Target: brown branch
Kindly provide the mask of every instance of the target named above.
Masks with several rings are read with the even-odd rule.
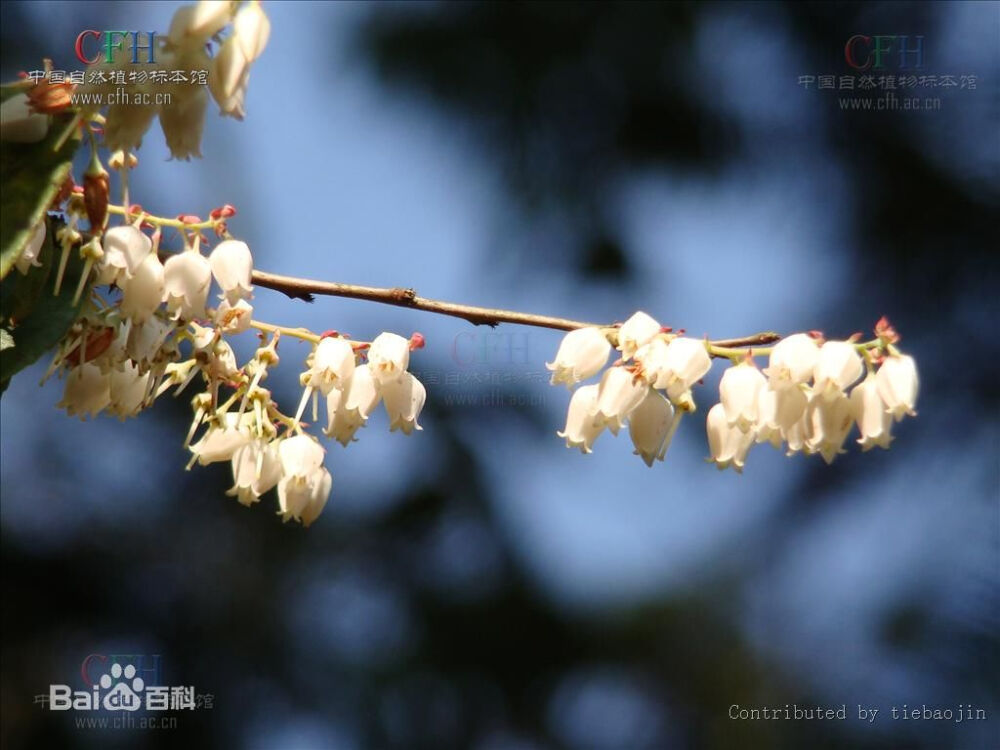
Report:
[[[312,280],[286,276],[255,270],[252,279],[254,284],[280,292],[292,298],[312,301],[312,295],[316,294],[366,300],[461,318],[475,325],[486,325],[494,327],[501,323],[508,323],[568,331],[588,326],[611,327],[607,325],[500,309],[479,307],[419,297],[412,288],[382,288]],[[781,336],[774,332],[762,332],[745,337],[710,341],[714,346],[727,347],[746,347],[763,346],[779,340]]]

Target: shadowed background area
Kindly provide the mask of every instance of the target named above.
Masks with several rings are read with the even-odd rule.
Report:
[[[424,296],[593,320],[620,321],[639,308],[698,337],[815,329],[842,338],[888,314],[921,368],[920,417],[898,424],[893,449],[862,454],[854,444],[831,466],[757,446],[742,477],[707,467],[703,416],[716,397],[720,363],[697,391],[699,414],[682,425],[665,463],[646,469],[624,437],[603,436],[590,456],[566,450],[557,436],[570,394],[548,385],[543,369],[560,342],[558,332],[504,326],[493,330],[397,308],[322,297],[310,305],[258,288],[254,311],[267,322],[346,331],[366,341],[384,329],[427,336],[411,365],[429,389],[423,432],[405,439],[376,416],[350,448],[327,446],[334,495],[310,530],[279,523],[271,496],[249,511],[223,495],[231,480],[224,464],[184,471],[189,398],[163,399],[137,420],[79,422],[55,410],[61,383],[36,386],[45,364],[17,376],[0,402],[3,592],[2,734],[4,747],[198,747],[601,748],[985,748],[997,745],[1000,606],[998,488],[997,208],[1000,195],[998,97],[1000,6],[990,3],[675,3],[333,4],[267,3],[273,29],[268,49],[254,66],[243,124],[209,115],[200,162],[172,163],[156,125],[142,147],[132,195],[157,214],[200,213],[228,201],[240,209],[229,228],[250,245],[260,269],[351,283],[414,287]],[[91,655],[132,657],[150,678],[213,695],[212,707],[181,714],[174,730],[87,730],[33,702],[52,682],[81,686],[81,663]],[[1,5],[4,79],[51,56],[57,69],[77,69],[72,43],[81,29],[167,29],[174,4],[6,2]],[[933,111],[859,111],[841,107],[846,92],[819,88],[820,76],[861,75],[845,64],[844,44],[853,34],[923,36],[922,75],[975,78],[975,86],[920,88],[916,95],[941,99]],[[733,721],[730,708],[847,706],[846,721]],[[286,340],[270,386],[282,405],[296,401],[305,346]],[[903,708],[983,709],[988,719],[966,722],[892,719]],[[874,722],[858,719],[858,706],[881,709]],[[881,74],[898,75],[898,53]]]

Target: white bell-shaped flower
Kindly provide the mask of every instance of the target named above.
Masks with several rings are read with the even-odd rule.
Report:
[[[800,386],[794,387],[782,387],[776,391],[766,386],[759,391],[758,400],[758,418],[756,439],[757,443],[770,442],[777,448],[781,446],[785,432],[799,422],[804,414],[808,398]]]
[[[658,336],[639,347],[632,357],[639,367],[638,371],[647,384],[653,387],[667,367],[668,363],[667,356],[668,342],[662,338]]]
[[[101,241],[103,256],[97,264],[98,271],[97,284],[115,284],[124,285],[124,280],[131,277],[139,266],[151,252],[152,240],[133,225],[122,225],[106,230]]]
[[[862,376],[864,368],[863,362],[854,345],[846,341],[826,341],[820,349],[814,369],[814,392],[827,399],[835,399]]]
[[[205,316],[205,304],[208,296],[212,274],[209,261],[194,250],[189,250],[169,257],[164,265],[164,278],[165,282],[164,297],[168,311],[176,313],[179,318],[187,320]]]
[[[667,348],[662,365],[653,387],[666,390],[668,396],[676,403],[684,402],[692,386],[704,377],[711,368],[711,359],[703,341],[687,337],[678,337],[671,340]]]
[[[103,373],[98,365],[90,363],[85,363],[72,369],[67,376],[63,397],[57,406],[66,409],[68,415],[73,416],[79,415],[83,419],[87,416],[95,416],[110,403],[110,386],[109,377]]]
[[[42,220],[35,227],[28,241],[15,262],[16,269],[23,275],[26,275],[31,267],[36,267],[42,265],[38,260],[38,256],[46,236],[46,221]]]
[[[853,422],[853,414],[850,400],[843,392],[838,390],[831,396],[815,394],[809,399],[804,418],[806,446],[813,452],[818,452],[829,465],[838,454],[844,452],[842,447],[850,432]]]
[[[155,253],[149,253],[134,271],[132,277],[120,280],[123,291],[123,295],[120,305],[122,314],[132,319],[133,323],[144,323],[162,303],[165,286],[164,267]]]
[[[185,6],[175,12],[175,19],[180,16],[179,28],[176,33],[172,21],[169,38],[172,43],[179,45],[190,39],[195,39],[202,43],[208,38],[220,31],[226,26],[232,16],[234,4],[231,0],[201,0],[194,6]],[[180,12],[186,8],[190,10],[185,16]]]
[[[366,364],[356,368],[343,391],[334,391],[329,394],[327,404],[328,421],[325,434],[337,440],[346,447],[354,438],[355,433],[366,421],[381,399],[380,389],[372,374],[370,366]]]
[[[660,323],[644,312],[638,311],[620,326],[618,333],[618,349],[621,353],[623,359],[627,360],[631,358],[639,348],[654,338],[661,330]]]
[[[398,380],[403,376],[409,366],[410,344],[408,339],[393,333],[383,332],[374,339],[368,351],[368,360],[375,380],[380,384],[384,384]]]
[[[760,390],[767,387],[767,382],[762,373],[750,362],[742,362],[725,371],[720,382],[720,399],[730,426],[734,426],[744,433],[748,433],[757,426]]]
[[[311,367],[305,372],[304,385],[317,389],[325,396],[334,388],[343,389],[355,371],[355,356],[352,344],[346,339],[341,337],[327,336],[321,339],[311,356]]]
[[[781,340],[773,347],[769,360],[769,367],[763,371],[768,377],[771,389],[777,390],[806,383],[813,377],[815,367],[819,356],[820,348],[815,339],[806,333],[798,333]]]
[[[675,416],[673,407],[669,400],[653,388],[647,388],[645,398],[629,415],[629,433],[635,449],[634,453],[642,458],[647,466],[652,466],[654,460],[662,460],[665,455]]]
[[[19,93],[5,100],[0,106],[0,140],[13,143],[35,143],[45,138],[48,130],[48,117],[44,114],[37,113],[31,108],[27,94]]]
[[[606,369],[599,384],[597,405],[594,417],[595,426],[606,427],[616,435],[634,409],[641,403],[646,396],[648,389],[647,384],[624,367],[618,366]]]
[[[806,414],[804,413],[802,418],[789,427],[781,430],[781,435],[787,445],[786,456],[792,456],[800,452],[804,452],[810,454],[814,452],[808,445],[806,441]]]
[[[876,375],[876,381],[879,392],[889,411],[897,422],[905,415],[916,416],[914,409],[919,385],[915,361],[910,355],[890,355],[884,359]]]
[[[126,354],[134,361],[142,366],[146,366],[157,358],[158,352],[175,327],[160,317],[154,315],[141,324],[133,324],[129,332],[125,347]]]
[[[259,3],[255,2],[242,6],[235,16],[234,23],[234,35],[241,51],[248,63],[254,62],[263,51],[268,41],[270,32],[270,22]]]
[[[227,491],[227,495],[236,497],[241,504],[248,506],[258,501],[260,496],[277,485],[281,477],[281,464],[275,444],[264,439],[254,439],[237,449],[231,460],[234,482],[234,486]]]
[[[857,441],[865,452],[876,445],[888,450],[892,439],[891,433],[892,415],[880,395],[876,376],[871,373],[851,391],[850,400],[853,415],[862,436]]]
[[[582,453],[591,453],[593,444],[604,429],[604,425],[598,425],[595,420],[597,409],[599,387],[598,383],[578,388],[573,394],[570,400],[567,415],[566,425],[563,431],[556,434],[565,439],[568,448],[578,447]]]
[[[422,383],[409,372],[405,372],[400,379],[380,384],[380,391],[390,422],[390,431],[402,430],[405,434],[409,435],[415,430],[423,430],[417,421],[426,399],[426,391]]]
[[[212,424],[200,440],[188,447],[201,466],[216,462],[230,460],[238,449],[251,441],[251,435],[248,428],[249,420],[249,415],[245,418],[234,412],[228,412],[217,422]]]
[[[281,441],[278,450],[282,474],[277,486],[280,513],[285,521],[291,518],[304,521],[307,515],[310,522],[318,516],[328,497],[332,481],[328,471],[322,465],[324,452],[322,447],[312,438],[307,435],[301,434]]]
[[[747,454],[754,442],[754,436],[752,432],[744,432],[737,427],[730,425],[725,408],[721,403],[717,403],[709,410],[706,420],[706,427],[711,457],[707,460],[714,463],[721,470],[732,466],[738,473],[742,473]]]
[[[547,369],[553,372],[550,383],[554,385],[562,383],[569,387],[576,383],[591,377],[600,371],[606,363],[612,347],[604,334],[597,327],[587,327],[570,331],[564,337],[558,349],[554,362],[546,364]]]
[[[242,299],[233,304],[224,299],[216,310],[214,316],[214,321],[219,330],[226,334],[231,335],[242,333],[250,329],[253,313],[253,308],[249,303]]]
[[[253,267],[253,261],[251,251],[246,243],[236,240],[225,240],[217,245],[210,254],[209,261],[212,273],[223,292],[223,297],[234,305],[238,300],[250,297],[253,289],[251,282]]]
[[[149,373],[142,374],[138,367],[132,361],[125,361],[119,369],[111,369],[109,373],[109,391],[110,401],[107,411],[122,420],[136,415],[142,408],[145,400],[149,378]]]

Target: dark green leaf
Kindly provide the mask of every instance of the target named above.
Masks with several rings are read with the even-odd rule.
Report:
[[[53,148],[72,120],[72,115],[67,114],[51,118],[48,134],[42,141],[27,144],[21,143],[0,142],[0,183],[3,189],[0,198],[0,279],[7,276],[30,237],[32,230],[43,217],[70,170],[72,158],[81,141],[75,132],[58,151]],[[11,87],[4,87],[3,99],[11,94]]]

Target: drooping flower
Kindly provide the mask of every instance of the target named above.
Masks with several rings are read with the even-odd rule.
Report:
[[[777,390],[806,383],[813,377],[820,350],[819,346],[813,337],[804,333],[790,335],[777,343],[772,350],[769,360],[769,367],[764,370],[772,390]]]
[[[611,351],[611,346],[604,334],[597,327],[585,327],[568,332],[560,344],[554,362],[546,364],[546,368],[553,372],[550,383],[554,385],[562,383],[569,387],[576,383],[593,376],[603,368]]]
[[[706,420],[706,427],[711,456],[708,461],[715,463],[718,469],[722,470],[731,466],[740,474],[745,464],[746,456],[754,441],[753,432],[744,432],[737,427],[730,425],[725,409],[721,403],[717,403],[709,410]]]
[[[837,399],[848,387],[859,379],[863,373],[864,367],[861,359],[853,343],[845,341],[826,341],[820,349],[814,369],[814,392],[827,399]]]
[[[853,417],[850,399],[842,391],[836,390],[832,396],[814,393],[809,399],[804,418],[804,430],[806,446],[812,451],[819,453],[827,464],[831,463],[838,454],[844,452],[842,447],[850,432],[853,422]]]
[[[220,331],[229,335],[235,335],[249,330],[253,313],[253,307],[247,302],[242,299],[231,305],[228,300],[222,300],[214,314],[214,321]]]
[[[200,440],[188,447],[200,465],[230,460],[238,449],[251,441],[251,435],[247,427],[248,422],[237,413],[228,411],[217,423],[212,424]]]
[[[252,255],[247,244],[237,240],[225,240],[217,245],[210,254],[209,261],[212,273],[223,292],[222,297],[226,299],[231,305],[242,299],[250,297],[253,289],[251,282],[253,263]]]
[[[282,473],[278,452],[273,442],[258,438],[250,441],[236,450],[231,460],[234,482],[234,486],[227,491],[227,495],[236,497],[241,504],[248,506],[258,501],[260,496],[277,485]]]
[[[417,421],[426,399],[426,391],[422,383],[409,372],[405,372],[400,379],[380,384],[380,391],[390,422],[390,432],[400,429],[409,436],[414,430],[423,430]]]
[[[661,331],[661,325],[644,311],[637,311],[618,329],[618,348],[625,360],[632,358],[638,348],[647,343]]]
[[[234,34],[240,49],[248,64],[254,62],[263,51],[269,38],[270,30],[270,22],[259,3],[250,3],[240,8],[234,19]]]
[[[760,390],[767,387],[767,382],[763,375],[752,363],[742,362],[728,369],[724,373],[719,386],[721,402],[729,425],[737,428],[744,433],[749,433],[758,423],[758,403]]]
[[[109,395],[110,399],[107,411],[122,420],[134,416],[142,409],[146,394],[149,377],[148,373],[143,375],[137,366],[130,361],[125,361],[119,369],[111,369],[109,375]]]
[[[110,228],[105,232],[101,241],[103,256],[97,265],[98,271],[97,284],[122,284],[124,280],[130,278],[152,250],[152,240],[133,225],[123,225]]]
[[[890,433],[892,422],[892,414],[887,408],[879,391],[876,376],[870,372],[867,377],[851,391],[850,400],[853,417],[857,424],[861,435],[857,442],[865,452],[876,445],[888,449],[893,438]]]
[[[381,398],[379,386],[373,376],[369,365],[365,364],[356,368],[343,391],[337,392],[331,391],[327,398],[328,423],[325,432],[326,436],[333,437],[346,447],[353,439],[356,432],[366,422],[368,417],[378,404]]]
[[[768,387],[761,388],[758,395],[758,417],[756,439],[757,443],[770,442],[779,449],[787,431],[792,429],[796,423],[800,421],[805,411],[808,398],[800,386],[794,387],[783,387],[775,391]]]
[[[101,371],[100,367],[92,363],[85,363],[71,369],[66,379],[63,399],[56,405],[61,408],[65,408],[68,415],[73,416],[79,415],[83,419],[87,416],[95,416],[110,403],[110,385],[108,376]]]
[[[635,449],[634,453],[642,458],[646,465],[651,467],[655,460],[663,460],[668,446],[675,418],[674,409],[669,400],[655,390],[647,387],[644,399],[628,416],[629,432]]]
[[[191,249],[169,257],[164,265],[164,278],[165,282],[164,297],[168,311],[175,312],[179,318],[187,320],[205,316],[205,307],[211,282],[212,271],[208,260],[195,250]]]
[[[401,379],[409,366],[410,344],[408,339],[393,333],[383,332],[374,339],[368,351],[368,358],[374,378],[381,385]]]
[[[914,359],[908,355],[890,355],[884,359],[876,375],[876,381],[879,393],[896,422],[900,421],[904,415],[916,416],[914,409],[919,386],[918,376]]]
[[[327,336],[321,339],[311,356],[311,365],[304,375],[304,385],[318,390],[325,396],[334,388],[343,389],[355,371],[355,356],[352,344],[346,339],[341,337]]]
[[[607,368],[598,387],[598,398],[594,418],[595,426],[606,427],[616,435],[634,409],[647,397],[648,385],[623,366]]]
[[[654,386],[659,389],[665,389],[672,402],[693,409],[693,402],[690,397],[690,388],[707,374],[711,367],[711,359],[703,341],[686,337],[677,337],[670,341]]]
[[[249,62],[240,47],[236,35],[232,35],[225,40],[212,60],[209,72],[209,90],[220,108],[222,114],[242,119],[244,115],[243,104],[249,77]]]
[[[200,147],[208,102],[208,94],[202,86],[186,86],[172,96],[170,103],[162,107],[159,114],[159,122],[172,158],[187,161],[192,157],[201,158]]]
[[[598,383],[578,388],[571,397],[568,409],[566,425],[563,431],[557,433],[559,437],[565,438],[568,448],[578,447],[582,453],[590,453],[594,443],[604,429],[603,425],[597,425],[595,421],[599,388]]]
[[[165,286],[164,268],[156,254],[151,252],[139,264],[130,278],[119,279],[119,283],[124,291],[120,306],[122,314],[130,318],[136,323],[144,323],[162,303]]]
[[[325,504],[331,488],[332,479],[329,473],[322,465],[324,452],[319,443],[307,435],[301,434],[281,441],[278,450],[281,467],[281,478],[277,485],[280,512],[284,521],[294,518],[307,525],[317,518]]]

